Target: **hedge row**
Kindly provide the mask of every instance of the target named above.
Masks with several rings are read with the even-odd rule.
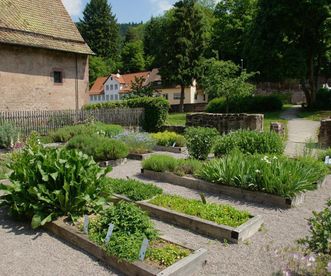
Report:
[[[115,102],[109,102],[94,104],[85,105],[84,109],[88,110],[108,108],[124,107],[135,108],[145,108],[145,117],[142,123],[142,126],[145,131],[151,132],[159,130],[165,123],[167,119],[168,113],[170,106],[168,101],[162,97],[142,97],[138,98],[131,99]]]

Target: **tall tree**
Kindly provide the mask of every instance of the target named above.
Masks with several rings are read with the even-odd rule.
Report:
[[[123,68],[124,72],[136,72],[145,70],[145,64],[146,66],[143,47],[143,42],[140,40],[136,40],[138,41],[129,42],[125,44],[122,50],[122,58]]]
[[[95,53],[99,56],[117,61],[119,58],[120,40],[119,31],[119,27],[115,16],[112,12],[111,7],[106,0],[91,0],[86,6],[83,13],[83,17],[78,24],[78,27],[83,37],[88,44]]]
[[[225,60],[231,60],[238,64],[243,57],[243,53],[245,38],[253,19],[256,10],[257,0],[225,0],[218,3],[215,9],[214,14],[216,18],[216,21],[214,25],[214,32],[212,44],[212,48],[217,51],[219,58]]]
[[[260,71],[262,79],[267,80],[283,80],[289,78],[295,78],[299,79],[306,96],[308,106],[313,106],[316,99],[316,94],[319,88],[319,77],[325,68],[330,68],[330,61],[329,59],[331,47],[331,0],[259,0],[257,14],[252,27],[246,48],[249,56],[249,68]]]
[[[160,72],[163,81],[175,84],[180,85],[181,89],[180,107],[180,111],[184,112],[184,107],[185,87],[192,85],[194,79],[196,79],[199,75],[199,67],[202,56],[206,47],[206,38],[203,14],[197,5],[197,0],[182,0],[174,4],[173,19],[169,25],[165,34],[165,47],[163,51],[162,66],[161,64]]]

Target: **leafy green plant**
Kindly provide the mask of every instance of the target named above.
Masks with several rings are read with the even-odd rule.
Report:
[[[120,134],[115,137],[115,139],[123,142],[127,145],[130,153],[141,154],[152,152],[156,144],[156,141],[150,137],[150,135],[146,133],[129,133],[125,132]]]
[[[167,171],[172,172],[175,170],[177,163],[177,159],[171,156],[163,154],[155,154],[148,158],[144,160],[143,159],[142,165],[144,169],[150,170],[158,172],[165,172]]]
[[[206,160],[214,145],[215,140],[216,138],[219,134],[217,130],[213,128],[205,128],[199,127],[195,128],[191,127],[185,130],[185,139],[186,137],[188,151],[191,157],[201,160]]]
[[[170,106],[168,101],[162,97],[141,97],[117,102],[116,103],[112,102],[100,103],[96,104],[92,104],[85,106],[85,109],[89,110],[110,108],[108,109],[119,107],[140,108],[144,108],[145,112],[144,118],[142,122],[142,126],[145,131],[149,132],[156,131],[165,124]]]
[[[240,211],[229,205],[222,205],[211,203],[207,203],[205,204],[201,201],[192,199],[188,199],[180,196],[176,196],[163,194],[158,196],[150,201],[149,203],[166,208],[189,215],[196,216],[200,218],[204,219],[220,224],[235,227],[239,226],[246,222],[251,217],[249,213],[244,211]]]
[[[109,184],[111,187],[114,193],[124,195],[128,197],[130,199],[136,201],[140,201],[149,199],[159,194],[162,194],[162,189],[152,184],[143,183],[143,182],[131,179],[127,180],[121,179],[109,179]]]
[[[158,233],[154,228],[150,219],[147,214],[134,204],[122,201],[117,204],[107,209],[96,217],[90,220],[89,227],[89,238],[100,245],[104,247],[108,254],[116,256],[121,260],[134,261],[138,259],[140,247],[144,238],[147,238],[152,241],[158,237]],[[111,237],[109,243],[105,245],[104,240],[107,234],[110,222],[114,225],[113,235]]]
[[[328,169],[324,164],[314,159],[308,157],[296,159],[291,159],[284,156],[266,156],[257,154],[253,155],[248,154],[244,154],[237,150],[234,150],[223,158],[212,160],[203,164],[202,168],[195,174],[200,178],[210,182],[239,187],[245,189],[264,192],[281,196],[287,198],[291,198],[298,194],[298,193],[316,189],[317,187],[316,183],[327,173]]]
[[[8,162],[9,163],[11,158],[11,154],[1,154],[0,157],[0,179],[3,179],[8,178],[10,171],[7,166]]]
[[[244,130],[240,130],[226,135],[220,136],[217,140],[214,150],[215,156],[221,156],[230,152],[237,147],[241,152],[255,154],[253,153],[270,154],[282,154],[284,150],[284,142],[281,136],[273,132],[260,132]]]
[[[325,209],[320,212],[313,212],[313,217],[309,219],[310,232],[310,236],[308,236],[300,241],[300,243],[305,245],[311,250],[316,253],[331,254],[331,209],[330,210],[331,204],[331,200],[329,200]]]
[[[112,125],[106,124],[99,122],[94,122],[96,123],[82,124],[71,126],[67,126],[50,133],[49,136],[53,142],[66,142],[68,141],[72,138],[79,135],[93,135],[97,134],[103,136],[105,136],[111,138],[123,132],[124,130],[121,126],[117,125]]]
[[[111,169],[102,169],[94,162],[92,158],[78,151],[61,149],[46,149],[39,145],[35,138],[31,138],[25,148],[18,152],[13,153],[11,162],[8,167],[12,172],[10,176],[10,180],[12,184],[7,186],[0,184],[0,189],[4,191],[4,195],[0,197],[1,204],[8,206],[11,214],[18,217],[26,217],[32,220],[31,224],[34,229],[60,216],[65,215],[73,217],[100,210],[106,202],[103,197],[105,192],[105,176]]]
[[[171,147],[175,146],[176,147],[181,147],[185,146],[186,143],[185,138],[183,135],[178,134],[174,132],[164,131],[166,132],[160,132],[152,134],[152,138],[156,140],[157,141],[157,145],[162,146]]]
[[[170,244],[160,240],[155,240],[151,245],[149,249],[147,250],[146,257],[151,260],[158,263],[159,265],[167,267],[170,266],[179,260],[186,257],[191,253],[189,249],[182,248],[174,244]]]
[[[72,138],[68,143],[66,147],[69,149],[75,149],[79,150],[88,155],[93,157],[95,161],[101,161],[114,160],[127,157],[128,153],[128,148],[123,142],[95,134],[91,136],[87,135],[79,135]]]
[[[11,124],[10,123],[3,122],[0,126],[0,148],[8,148],[17,141],[17,140],[19,136],[19,132],[17,128]]]

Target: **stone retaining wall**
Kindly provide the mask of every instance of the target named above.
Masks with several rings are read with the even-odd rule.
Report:
[[[331,145],[331,119],[326,119],[328,120],[323,120],[321,121],[321,125],[319,134],[318,139],[319,143],[324,147],[330,147]]]
[[[201,127],[213,127],[217,129],[221,133],[226,133],[237,130],[241,129],[245,129],[259,131],[263,131],[264,115],[262,114],[228,114],[206,113],[195,113],[191,114],[187,114],[186,121],[186,126],[189,127],[191,126],[196,127],[200,126]]]

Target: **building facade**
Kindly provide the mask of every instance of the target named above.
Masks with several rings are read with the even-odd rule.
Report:
[[[0,0],[0,93],[1,97],[0,106],[0,111],[35,110],[53,110],[78,109],[88,102],[88,67],[88,57],[92,52],[83,39],[60,0],[49,1],[45,0],[33,0],[29,1],[19,0]]]

